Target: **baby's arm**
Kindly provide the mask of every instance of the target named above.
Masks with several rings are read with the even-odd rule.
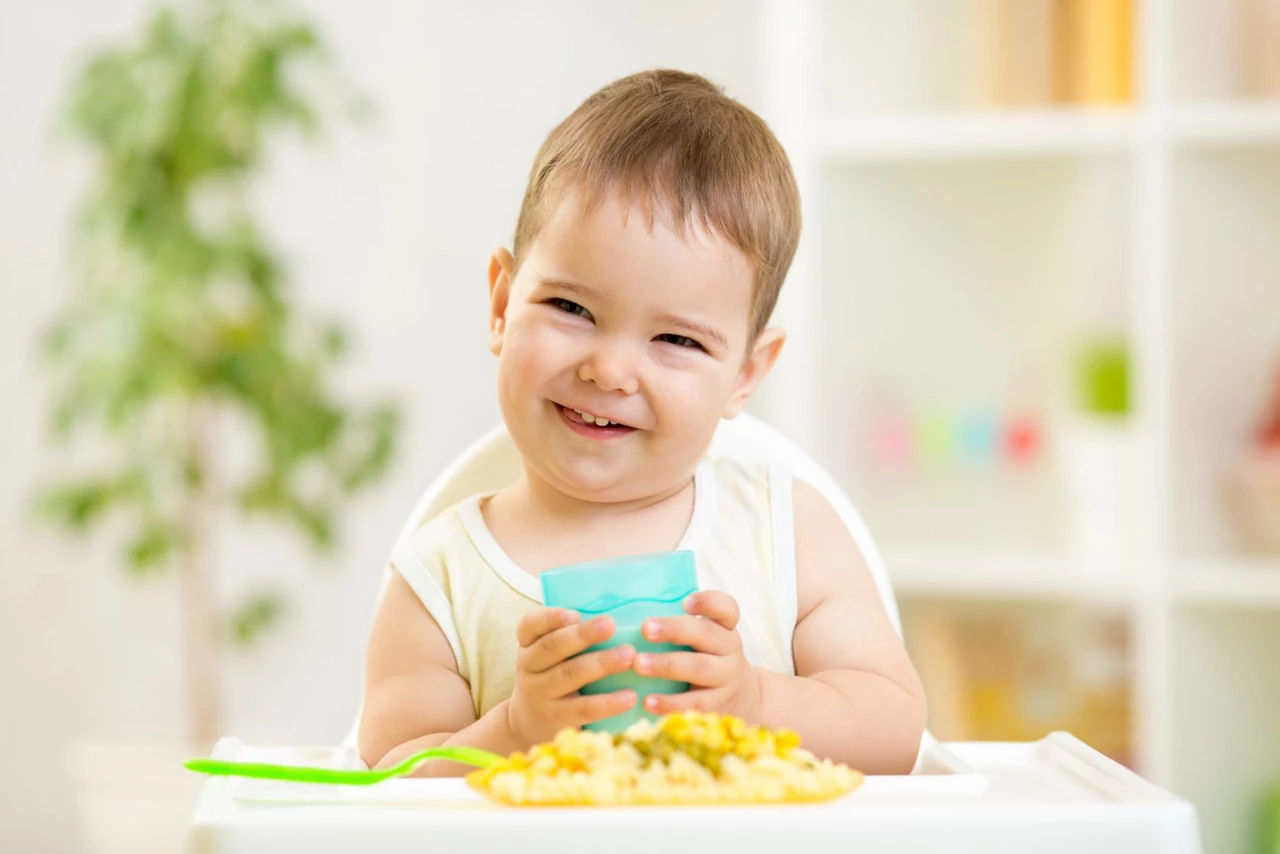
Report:
[[[885,613],[872,578],[853,539],[829,502],[813,487],[797,479],[794,489],[798,618],[792,643],[797,677],[761,671],[761,722],[771,726],[786,726],[798,731],[805,746],[819,755],[843,761],[867,773],[907,773],[913,766],[925,724],[926,708],[923,687],[906,652]]]
[[[422,749],[443,744],[475,746],[506,755],[552,737],[560,727],[579,725],[623,712],[635,704],[635,692],[627,690],[584,696],[577,693],[584,684],[630,668],[635,653],[631,645],[580,655],[585,649],[613,635],[614,625],[608,616],[582,622],[577,612],[553,608],[533,608],[520,619],[514,640],[519,648],[513,693],[476,720],[470,688],[457,670],[454,655],[441,629],[402,577],[393,572],[376,615],[368,649],[365,706],[358,737],[361,756],[371,767],[387,767]],[[414,773],[420,776],[446,776],[470,770],[453,762],[427,762]]]
[[[477,722],[468,682],[458,673],[454,655],[445,635],[403,578],[393,571],[376,613],[367,651],[365,701],[360,725],[358,743],[361,756],[370,767],[387,767],[422,749],[443,744],[467,744],[505,754],[516,749],[504,727],[505,716],[487,715]],[[450,762],[428,762],[414,772],[420,776],[447,776],[470,770]]]

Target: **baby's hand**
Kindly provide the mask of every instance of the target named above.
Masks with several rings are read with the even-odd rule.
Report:
[[[576,692],[585,685],[608,675],[630,669],[635,653],[634,647],[626,645],[575,657],[590,646],[611,637],[614,631],[613,621],[604,615],[581,624],[577,611],[559,608],[535,608],[523,617],[517,627],[518,653],[514,688],[507,709],[508,725],[513,735],[526,746],[549,740],[563,727],[578,726],[623,712],[632,707],[636,700],[635,691],[625,690],[606,694],[580,695]]]
[[[661,715],[673,711],[691,709],[731,714],[752,722],[758,718],[761,701],[760,683],[756,671],[744,658],[741,638],[736,629],[740,613],[735,599],[724,591],[700,591],[686,599],[684,606],[689,616],[646,619],[642,627],[643,636],[650,640],[690,646],[694,650],[665,653],[643,653],[637,656],[634,668],[637,673],[690,683],[690,690],[682,694],[652,694],[646,698],[645,709],[652,714]]]

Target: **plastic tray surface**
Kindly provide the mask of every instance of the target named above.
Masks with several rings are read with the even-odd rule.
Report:
[[[756,851],[860,851],[1035,851],[1039,854],[1086,851],[1090,854],[1165,852],[1197,854],[1201,851],[1194,811],[1188,803],[1150,783],[1066,733],[1054,733],[1035,743],[944,743],[929,748],[914,775],[867,777],[862,787],[843,798],[820,804],[705,807],[578,807],[514,808],[491,802],[458,779],[396,778],[371,786],[327,786],[238,778],[210,778],[204,785],[191,824],[195,850],[204,854],[241,854],[297,850],[318,854],[375,846],[379,854],[465,849],[473,854],[488,852],[597,851],[607,838],[610,852],[647,852],[664,849]],[[225,737],[213,751],[217,758],[350,768],[363,767],[354,751],[335,748],[255,748]]]

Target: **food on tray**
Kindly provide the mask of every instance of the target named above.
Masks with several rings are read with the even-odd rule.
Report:
[[[640,721],[618,734],[571,729],[561,730],[554,739],[467,775],[468,784],[495,799],[513,805],[728,804],[828,801],[856,789],[863,776],[845,765],[818,759],[801,747],[798,735],[788,730],[750,726],[739,718],[711,713],[685,712],[668,715],[655,722]]]

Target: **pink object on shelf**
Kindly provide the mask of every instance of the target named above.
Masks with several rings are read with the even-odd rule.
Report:
[[[1256,441],[1262,449],[1280,450],[1280,367],[1278,367],[1275,374],[1275,385],[1272,391],[1272,395],[1268,410],[1255,434]]]
[[[912,431],[908,422],[904,418],[887,414],[875,421],[871,427],[871,448],[874,460],[880,464],[899,466],[909,463],[913,453]]]
[[[1007,458],[1016,463],[1026,463],[1035,458],[1041,449],[1042,441],[1042,431],[1038,420],[1034,418],[1014,416],[1004,424],[1004,450]]]
[[[1226,482],[1226,497],[1230,521],[1241,547],[1250,553],[1269,556],[1280,555],[1280,443],[1273,447],[1260,449],[1246,456],[1229,472]]]

